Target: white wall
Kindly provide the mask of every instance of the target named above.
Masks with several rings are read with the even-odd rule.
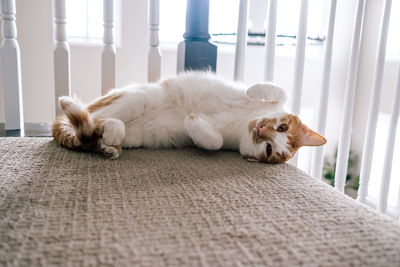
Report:
[[[16,0],[17,16],[18,38],[21,50],[22,80],[24,103],[24,114],[26,122],[41,122],[54,120],[54,99],[52,0],[33,1],[29,0]],[[120,13],[119,22],[121,26],[121,37],[120,44],[117,48],[117,57],[116,62],[117,74],[116,81],[118,87],[131,82],[145,82],[147,77],[146,53],[147,49],[147,1],[119,0]],[[356,0],[338,2],[334,41],[333,60],[327,129],[328,151],[332,154],[337,145],[337,138],[345,85]],[[354,113],[354,135],[352,148],[361,154],[360,137],[365,127],[365,116],[364,110],[369,100],[369,90],[371,83],[371,68],[373,71],[374,57],[370,58],[371,53],[375,54],[377,40],[376,35],[377,23],[375,18],[380,10],[381,1],[367,1],[366,18],[361,56],[356,108],[360,109]],[[100,95],[100,64],[101,46],[95,46],[70,44],[71,50],[71,76],[72,92],[86,102]],[[305,65],[304,92],[302,102],[304,106],[317,107],[320,89],[322,66],[322,48],[307,48],[306,52],[307,58]],[[264,51],[262,47],[249,47],[246,62],[245,82],[249,84],[262,80]],[[276,59],[275,82],[288,89],[289,93],[292,87],[291,80],[293,73],[293,57],[284,57],[280,56]],[[218,74],[229,78],[233,78],[233,47],[219,47],[217,66]],[[163,49],[162,68],[162,75],[174,74],[176,69],[176,50],[170,49]],[[390,88],[394,87],[394,77],[398,63],[390,63],[386,65],[384,85]],[[4,121],[4,117],[2,93],[3,89],[0,82],[0,121]],[[386,93],[384,99],[390,98],[390,93]]]

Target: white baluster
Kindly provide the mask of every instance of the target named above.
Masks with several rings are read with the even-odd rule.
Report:
[[[301,0],[301,7],[299,19],[299,24],[297,36],[295,66],[293,84],[292,90],[291,107],[293,114],[299,114],[300,112],[303,82],[304,70],[305,53],[306,41],[307,19],[308,15],[308,0]],[[298,157],[297,153],[290,161],[293,165],[297,165]]]
[[[235,56],[234,75],[234,79],[239,81],[243,81],[244,77],[245,59],[247,43],[247,37],[248,31],[247,27],[248,9],[248,0],[240,0],[239,11],[238,25],[237,34],[237,38]]]
[[[15,0],[0,0],[0,8],[2,24],[2,28],[1,31],[3,40],[1,44],[2,67],[3,73],[4,102],[5,110],[5,126],[6,130],[12,130],[23,129],[24,125],[21,79],[20,56],[20,51],[17,39],[16,15]]]
[[[159,47],[159,40],[158,36],[159,24],[159,0],[149,0],[149,17],[148,21],[149,27],[149,37],[148,60],[148,82],[154,82],[160,79],[161,67],[161,53]]]
[[[381,95],[382,83],[384,69],[386,50],[386,45],[392,0],[386,0],[383,14],[378,47],[374,78],[372,93],[369,106],[368,120],[367,124],[366,133],[363,149],[364,148],[362,159],[360,178],[360,186],[358,192],[358,200],[364,203],[368,192],[368,184],[369,184],[373,153],[379,109]]]
[[[58,106],[58,98],[61,96],[71,96],[70,79],[70,61],[69,46],[67,41],[66,28],[66,9],[65,0],[53,0],[53,4],[55,17],[54,19],[55,27],[55,38],[54,61],[55,89],[55,108],[56,116],[62,114],[62,112]]]
[[[397,213],[397,218],[400,222],[400,187],[399,185],[397,200],[397,205],[396,209]]]
[[[104,30],[103,37],[102,63],[102,95],[106,94],[109,90],[115,88],[116,49],[114,42],[114,0],[103,0],[103,26]]]
[[[306,37],[308,9],[308,0],[301,0],[301,8],[300,12],[299,23],[296,46],[296,50],[295,67],[293,84],[292,91],[291,106],[293,114],[299,114],[300,112],[301,100],[303,83],[303,79],[305,55]]]
[[[359,57],[362,33],[362,29],[365,5],[365,0],[358,0],[351,47],[351,53],[348,71],[345,93],[344,105],[342,113],[338,148],[337,163],[335,171],[335,188],[339,191],[343,193],[345,184],[347,171],[350,143],[354,102],[356,87]]]
[[[397,86],[394,98],[390,120],[389,127],[389,132],[387,140],[384,162],[382,177],[380,186],[380,190],[378,204],[377,208],[381,213],[386,213],[390,181],[391,177],[392,166],[393,154],[394,150],[396,133],[400,106],[400,68],[399,70],[398,77]],[[400,190],[399,195],[398,201],[400,206]]]
[[[332,55],[333,37],[335,20],[337,0],[331,0],[330,12],[329,19],[327,36],[324,57],[324,63],[322,75],[321,93],[320,98],[319,104],[317,124],[316,128],[319,133],[323,135],[325,134],[326,126],[327,115],[328,101],[330,86],[331,65],[332,61]],[[321,180],[322,171],[323,167],[323,146],[319,146],[314,148],[313,153],[312,166],[311,175]]]
[[[277,13],[277,0],[269,0],[267,24],[266,36],[265,49],[265,58],[264,81],[273,81],[274,70],[275,50],[276,27]]]

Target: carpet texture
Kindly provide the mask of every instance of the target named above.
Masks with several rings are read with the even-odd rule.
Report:
[[[0,138],[0,265],[11,266],[47,266],[54,265],[77,266],[308,266],[400,266],[400,227],[398,222],[356,202],[289,165],[271,165],[248,162],[234,152],[208,152],[193,148],[177,150],[125,150],[118,160],[109,160],[95,154],[74,152],[57,146],[51,138]]]

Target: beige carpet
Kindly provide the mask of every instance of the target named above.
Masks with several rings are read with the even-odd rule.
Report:
[[[50,138],[0,138],[0,266],[36,266],[47,265],[86,266],[296,266],[400,266],[400,225],[391,218],[379,215],[371,209],[360,205],[351,199],[336,192],[330,187],[308,176],[290,165],[271,165],[246,162],[235,152],[219,152],[213,153],[191,148],[179,150],[126,150],[118,160],[108,160],[98,155],[74,152],[57,146]]]

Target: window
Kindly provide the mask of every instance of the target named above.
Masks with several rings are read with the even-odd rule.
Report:
[[[161,42],[170,43],[177,43],[183,40],[183,35],[185,31],[186,15],[186,10],[187,0],[175,0],[173,5],[168,1],[160,1],[160,30],[159,34]],[[209,28],[210,33],[235,33],[237,29],[238,10],[239,0],[220,0],[216,1],[210,1]],[[221,18],[221,14],[225,14],[222,20]]]
[[[210,1],[209,29],[213,42],[232,44],[236,43],[236,36],[239,7],[239,0],[219,0],[217,1]],[[160,41],[166,43],[176,43],[183,40],[182,36],[185,30],[186,4],[187,0],[174,0],[174,6],[168,1],[160,1]],[[300,8],[300,0],[279,0],[277,13],[277,45],[295,45],[295,39],[297,32]],[[308,14],[308,27],[307,32],[308,40],[308,44],[320,44],[325,38],[325,31],[328,23],[329,1],[314,0],[310,0]],[[266,0],[254,0],[249,2],[249,42],[250,45],[264,45],[265,35],[265,29],[264,24],[266,20],[267,8]]]
[[[277,36],[277,45],[296,45],[295,35],[297,35],[301,1],[297,0],[278,0],[277,21],[277,26],[276,30]],[[327,28],[329,13],[329,1],[323,0],[309,0],[308,6],[307,29],[307,44],[314,45],[321,44],[325,39],[325,32]]]
[[[170,1],[160,0],[160,24],[159,37],[161,42],[168,43],[177,43],[183,40],[183,36],[185,29],[186,5],[187,0],[174,0]]]
[[[399,60],[400,58],[400,36],[398,32],[398,25],[400,25],[400,1],[393,1],[392,4],[391,13],[388,32],[387,47],[387,55],[388,59],[394,59]]]
[[[73,42],[86,43],[102,43],[103,33],[103,1],[97,0],[66,0],[67,22],[67,33],[69,40]],[[116,23],[115,24],[116,19],[115,12],[116,8],[114,8],[114,30]]]

